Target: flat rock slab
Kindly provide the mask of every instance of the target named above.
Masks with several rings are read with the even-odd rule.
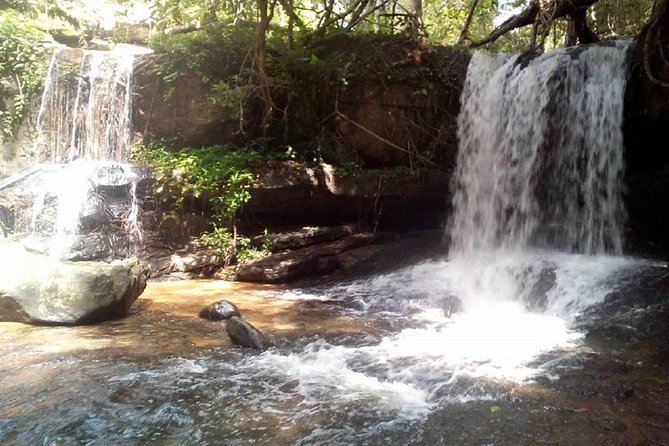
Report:
[[[346,251],[379,242],[381,238],[377,234],[365,233],[351,235],[335,242],[312,246],[297,250],[273,255],[264,258],[257,261],[242,265],[237,268],[237,280],[249,282],[270,283],[284,283],[310,276],[324,274],[341,268],[343,262],[337,256]]]
[[[92,262],[72,262],[60,261],[41,255],[28,252],[20,245],[13,243],[0,243],[0,321],[45,324],[65,324],[72,325],[93,323],[125,316],[129,308],[144,290],[150,271],[147,264],[136,259],[118,260],[110,263]]]
[[[354,225],[341,225],[332,227],[306,226],[293,231],[289,231],[273,233],[263,236],[258,236],[253,239],[254,244],[260,246],[265,243],[269,243],[269,249],[273,252],[291,249],[296,249],[341,239],[356,232]]]

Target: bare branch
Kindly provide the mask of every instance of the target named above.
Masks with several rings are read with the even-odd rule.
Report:
[[[533,23],[539,11],[539,7],[536,1],[534,1],[524,10],[520,13],[507,19],[485,38],[476,42],[472,42],[471,47],[479,47],[495,41],[503,35],[515,29],[529,25]]]
[[[471,7],[464,26],[461,32],[460,36],[458,40],[457,45],[462,45],[467,38],[468,40],[468,34],[469,30],[476,8],[478,4],[479,0],[473,0]]]
[[[495,41],[503,35],[513,30],[535,23],[542,11],[549,11],[549,18],[552,20],[569,15],[577,15],[580,11],[584,11],[590,6],[600,0],[552,0],[542,9],[538,0],[534,0],[523,11],[507,20],[499,26],[485,38],[477,42],[473,42],[470,47],[479,47]]]

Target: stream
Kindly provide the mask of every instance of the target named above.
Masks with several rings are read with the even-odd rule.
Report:
[[[152,282],[125,319],[84,327],[40,327],[0,322],[0,443],[11,445],[245,444],[288,445],[336,444],[581,445],[660,445],[669,443],[669,385],[665,295],[669,289],[669,270],[664,263],[625,258],[540,252],[496,256],[474,280],[466,265],[452,260],[431,260],[371,277],[296,289],[212,281]],[[260,353],[232,346],[222,324],[197,318],[199,308],[223,297],[235,302],[247,319],[274,339],[277,347]],[[453,294],[461,300],[461,311],[450,314]]]

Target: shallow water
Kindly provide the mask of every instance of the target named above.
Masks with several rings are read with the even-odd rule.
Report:
[[[487,265],[474,274],[467,262],[432,261],[365,279],[301,289],[289,289],[208,281],[152,283],[126,319],[85,327],[34,327],[0,322],[0,444],[121,444],[384,444],[509,445],[524,444],[605,445],[664,444],[669,443],[669,364],[662,321],[669,281],[665,265],[628,259],[543,253],[497,255],[478,265]],[[230,345],[222,324],[196,318],[201,307],[223,297],[235,302],[249,321],[274,338],[278,346],[261,354]],[[463,311],[448,316],[443,304],[449,295],[461,299]],[[643,335],[641,328],[654,326],[660,327]]]

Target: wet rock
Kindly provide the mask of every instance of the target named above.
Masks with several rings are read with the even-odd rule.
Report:
[[[241,314],[235,304],[227,300],[221,300],[207,306],[200,311],[199,317],[209,320],[214,321],[226,320],[235,317],[241,317]]]
[[[274,233],[265,236],[261,235],[254,238],[253,243],[259,247],[266,243],[270,245],[270,250],[274,252],[289,249],[295,249],[333,241],[343,238],[354,233],[356,228],[352,225],[339,225],[341,226],[329,227],[305,226],[298,230]]]
[[[531,288],[525,299],[526,307],[528,310],[541,312],[547,308],[547,293],[556,285],[556,280],[555,265],[544,265],[541,270],[536,281],[533,283]]]
[[[86,232],[94,230],[99,227],[109,223],[111,213],[103,197],[96,194],[90,194],[86,202],[81,209],[79,217],[79,222],[81,230]]]
[[[666,298],[669,292],[669,269],[663,266],[649,265],[642,270],[632,269],[620,277],[620,286],[615,290],[609,293],[603,302],[586,311],[583,318],[583,325],[588,331],[588,337],[592,339],[602,338],[618,342],[630,343],[649,342],[656,345],[666,345],[669,341],[669,331],[665,329],[669,323],[669,304]]]
[[[46,324],[85,324],[123,317],[127,314],[128,309],[144,290],[149,274],[149,267],[136,259],[118,260],[111,263],[85,262],[61,262],[41,255],[30,253],[18,244],[3,243],[0,247],[4,258],[10,259],[9,263],[0,268],[0,321]]]
[[[79,236],[75,241],[70,249],[62,256],[62,260],[77,261],[88,261],[105,259],[111,256],[111,247],[109,238],[104,234],[95,233],[83,236]]]
[[[254,262],[242,265],[237,268],[237,279],[241,281],[267,283],[283,283],[310,276],[324,274],[335,270],[343,266],[337,255],[347,251],[374,243],[379,240],[375,234],[355,234],[333,243],[318,245],[280,254],[269,256]]]
[[[273,342],[248,322],[240,317],[234,316],[226,322],[226,330],[232,342],[242,347],[248,348],[252,348],[260,350],[264,350],[274,345]]]
[[[454,314],[460,312],[462,309],[462,301],[455,296],[448,296],[442,300],[439,305],[442,310],[445,317],[450,317]]]

